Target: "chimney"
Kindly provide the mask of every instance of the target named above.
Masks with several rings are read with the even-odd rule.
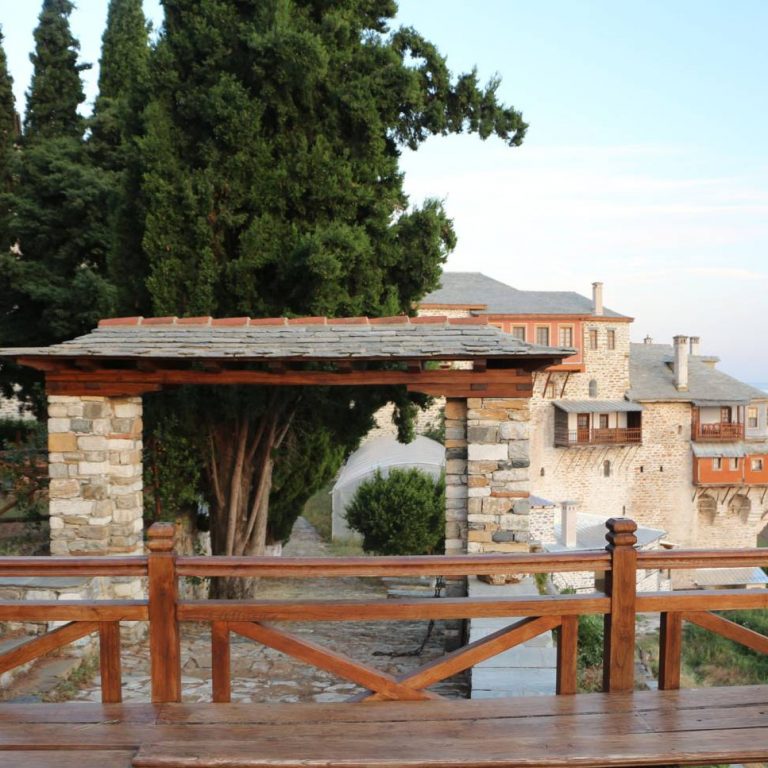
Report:
[[[643,341],[645,345],[650,345],[653,343],[653,339],[650,335],[646,335],[646,336]]]
[[[568,548],[575,548],[577,541],[577,515],[575,502],[569,501],[564,501],[561,505],[561,540],[563,545]]]
[[[688,339],[686,336],[678,335],[673,338],[674,358],[674,380],[675,386],[678,391],[688,391]]]
[[[593,312],[595,316],[603,316],[603,282],[595,282],[592,284],[593,290]]]
[[[696,336],[692,336],[690,339],[690,354],[693,356],[700,356],[700,337]]]

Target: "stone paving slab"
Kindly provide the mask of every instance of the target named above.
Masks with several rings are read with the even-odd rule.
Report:
[[[546,632],[528,641],[482,662],[474,667],[471,674],[472,687],[471,698],[478,699],[525,695],[550,695],[555,693],[557,653],[553,643],[551,632]],[[538,596],[538,590],[533,579],[528,577],[517,583],[501,585],[491,585],[476,578],[469,578],[468,583],[470,597]],[[515,622],[515,616],[502,618],[474,619],[470,621],[470,642],[474,642]]]

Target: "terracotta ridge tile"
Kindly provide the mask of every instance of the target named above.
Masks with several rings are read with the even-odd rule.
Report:
[[[311,316],[307,317],[288,318],[286,322],[290,325],[327,325],[327,318],[324,316]]]
[[[448,319],[445,315],[437,315],[435,316],[420,316],[414,317],[410,320],[412,324],[446,324]]]
[[[175,316],[163,316],[159,317],[143,318],[141,325],[171,325],[175,324],[178,318]]]
[[[212,316],[196,316],[194,317],[186,317],[177,319],[177,324],[182,325],[211,325],[212,321]]]
[[[369,318],[364,316],[360,316],[356,317],[341,317],[327,318],[327,323],[330,325],[369,325]]]
[[[393,316],[373,318],[369,318],[370,324],[382,325],[387,324],[410,324],[410,318],[406,315],[396,315],[398,316]]]
[[[211,326],[223,326],[227,327],[236,326],[248,326],[251,318],[245,317],[226,317],[224,318],[213,318],[211,322]]]
[[[117,326],[136,326],[141,324],[143,318],[140,316],[132,316],[130,317],[106,318],[98,320],[98,327]]]
[[[288,319],[284,317],[271,317],[269,318],[250,318],[249,326],[284,326],[288,324]]]

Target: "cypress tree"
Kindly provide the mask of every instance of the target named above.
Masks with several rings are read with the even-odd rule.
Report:
[[[89,64],[77,64],[79,44],[70,31],[69,18],[74,6],[70,0],[44,0],[38,24],[34,32],[35,50],[30,56],[33,66],[32,82],[27,95],[27,108],[24,124],[25,139],[29,141],[41,137],[63,137],[81,138],[84,130],[84,119],[78,113],[78,108],[85,98],[80,72],[91,67]]]
[[[3,230],[4,246],[0,251],[0,273],[5,281],[0,296],[0,346],[47,345],[90,330],[99,318],[112,313],[114,292],[104,276],[108,231],[104,214],[110,186],[108,177],[90,162],[83,141],[83,122],[76,110],[83,97],[77,53],[79,46],[69,31],[68,16],[73,6],[66,0],[44,0],[39,26],[35,31],[34,73],[30,91],[21,150],[11,155],[12,188],[0,195],[0,205],[8,214]],[[0,373],[6,392],[12,382],[31,384],[35,377],[4,367]]]
[[[154,62],[156,85],[144,147],[148,212],[144,243],[150,266],[148,284],[155,313],[186,315],[381,315],[410,312],[414,301],[436,285],[442,263],[456,240],[451,224],[437,200],[409,208],[398,163],[401,146],[418,147],[428,136],[469,131],[485,137],[495,134],[511,146],[521,143],[526,126],[518,112],[496,101],[496,80],[481,88],[473,71],[454,79],[436,48],[411,28],[390,33],[387,24],[397,11],[393,0],[275,0],[258,3],[231,3],[220,0],[165,0],[166,24]],[[266,537],[283,538],[306,497],[333,472],[342,456],[368,427],[373,406],[393,394],[286,389],[278,392],[248,390],[209,397],[194,427],[205,425],[204,453],[209,484],[214,552],[236,554],[260,552]],[[302,441],[310,437],[321,456],[308,451]],[[270,487],[274,489],[269,520],[266,513]]]
[[[2,155],[0,159],[0,174],[5,178],[8,160],[5,153],[14,145],[18,137],[19,124],[15,104],[15,100],[13,92],[13,81],[8,70],[7,59],[3,45],[4,37],[0,27],[0,151]]]
[[[3,45],[3,35],[0,28],[0,193],[9,193],[12,187],[12,169],[14,149],[18,138],[18,115],[15,108],[15,100],[13,92],[13,82],[8,70],[6,56]],[[10,241],[9,225],[9,210],[7,204],[0,198],[0,250],[6,250],[14,244]]]
[[[91,134],[88,143],[91,156],[99,167],[114,174],[114,192],[110,201],[109,214],[112,236],[108,254],[108,273],[117,290],[120,311],[126,314],[139,314],[148,310],[148,298],[143,278],[147,270],[142,247],[145,211],[141,194],[142,165],[138,142],[144,132],[144,113],[149,97],[149,28],[143,12],[141,0],[110,0],[105,31],[103,35],[98,86],[99,90],[90,124]]]

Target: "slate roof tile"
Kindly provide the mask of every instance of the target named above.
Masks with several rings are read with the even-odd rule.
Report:
[[[264,359],[340,359],[345,358],[390,360],[419,358],[471,359],[477,357],[515,357],[560,358],[574,353],[571,349],[539,346],[518,340],[484,320],[456,322],[444,317],[441,322],[412,323],[406,316],[392,318],[343,318],[344,322],[323,318],[296,318],[286,322],[281,318],[252,321],[247,318],[195,318],[193,323],[172,317],[111,319],[101,322],[97,329],[81,337],[48,347],[12,349],[0,349],[0,357],[36,356],[66,358],[90,356],[115,359],[140,357],[255,360]]]

